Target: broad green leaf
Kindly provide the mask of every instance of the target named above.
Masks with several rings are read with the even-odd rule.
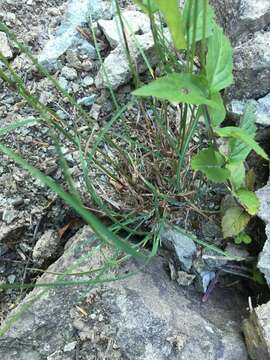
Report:
[[[210,147],[201,151],[193,157],[191,164],[193,170],[198,170],[202,172],[211,180],[215,182],[223,182],[227,180],[230,176],[230,171],[222,167],[225,165],[225,158],[221,154]]]
[[[247,132],[250,136],[250,137],[254,139],[256,134],[256,126],[255,124],[256,118],[253,107],[251,103],[247,103],[244,113],[240,120],[239,127]],[[251,151],[251,148],[238,139],[231,139],[229,142],[229,154],[230,160],[235,161],[245,161],[247,157]]]
[[[252,242],[252,238],[246,233],[245,232],[241,232],[241,233],[237,235],[237,236],[234,240],[235,243],[238,244],[244,243],[246,244],[250,244]]]
[[[190,46],[192,42],[194,31],[195,17],[194,19],[195,13],[195,1],[191,0],[186,0],[183,12],[183,18],[184,24],[186,31],[186,38],[188,42],[188,46]],[[195,41],[199,41],[203,39],[203,22],[204,2],[199,0],[198,5],[197,11],[196,32],[196,36]],[[212,35],[214,27],[214,12],[211,6],[208,5],[207,8],[206,24],[206,28],[205,39]]]
[[[232,71],[233,67],[232,48],[229,40],[224,34],[222,30],[219,26],[215,25],[213,34],[208,40],[208,50],[206,64],[206,71],[210,92],[215,93],[229,86],[233,83],[233,78]]]
[[[221,128],[216,128],[214,129],[216,133],[217,134],[221,137],[229,137],[234,138],[239,140],[243,143],[248,146],[253,150],[259,155],[264,158],[264,159],[269,160],[268,156],[265,152],[255,140],[250,136],[248,132],[243,129],[237,127],[231,126],[227,127]]]
[[[249,221],[251,217],[249,214],[242,209],[237,207],[233,207],[235,208],[228,208],[222,220],[222,229],[224,237],[224,238],[233,237],[237,236],[240,233],[244,230]]]
[[[185,49],[186,45],[184,27],[183,19],[180,8],[178,0],[152,0],[157,6],[163,15],[170,30],[174,44],[177,49]]]
[[[254,192],[244,189],[239,189],[235,194],[236,197],[240,203],[246,210],[250,215],[256,215],[259,209],[260,204],[258,198]]]
[[[141,8],[144,12],[149,13],[149,6],[150,8],[152,13],[158,11],[158,8],[154,1],[155,0],[133,0],[136,5]]]
[[[241,162],[230,162],[226,164],[226,168],[230,171],[230,177],[229,179],[233,186],[236,190],[243,186],[245,181],[245,168],[244,163],[240,161]]]
[[[216,102],[207,98],[206,87],[204,82],[197,76],[185,73],[180,74],[178,73],[173,73],[167,75],[144,86],[134,91],[133,94],[137,96],[149,97],[150,96],[156,97],[163,100],[166,100],[177,103],[184,103],[198,105],[205,104],[217,108],[220,106]]]
[[[218,91],[217,93],[213,93],[211,96],[211,101],[212,99],[215,103],[219,104],[219,108],[209,108],[208,110],[211,117],[211,122],[213,127],[219,126],[224,120],[226,115],[226,109],[225,109],[223,100],[221,95]]]

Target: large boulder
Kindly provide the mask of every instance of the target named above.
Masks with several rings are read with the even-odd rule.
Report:
[[[245,300],[232,288],[217,289],[207,303],[202,303],[196,292],[183,290],[176,282],[172,282],[164,268],[164,259],[156,256],[146,267],[142,267],[141,260],[131,260],[120,267],[105,274],[104,278],[123,277],[121,281],[107,282],[103,279],[103,285],[95,285],[63,287],[35,288],[16,309],[12,311],[0,330],[6,334],[0,338],[0,358],[7,360],[71,360],[75,358],[90,360],[107,358],[112,359],[170,360],[179,359],[188,360],[192,359],[247,360],[247,353],[240,331],[241,309],[245,308]],[[57,260],[39,280],[39,284],[64,280],[64,275],[56,275],[55,273],[87,271],[99,268],[104,257],[108,259],[112,251],[105,246],[101,252],[96,240],[86,226],[70,240],[62,257]],[[93,273],[88,272],[76,279],[87,282],[92,279]]]

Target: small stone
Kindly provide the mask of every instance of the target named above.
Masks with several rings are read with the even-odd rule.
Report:
[[[68,83],[67,79],[62,76],[61,76],[58,81],[60,86],[66,91],[68,90]]]
[[[10,224],[12,223],[14,219],[16,219],[18,215],[18,211],[13,209],[5,209],[2,216],[2,219],[5,223]]]
[[[66,66],[65,66],[62,68],[61,75],[68,80],[74,80],[76,79],[78,75],[76,70],[73,68]]]
[[[11,49],[9,45],[7,36],[4,32],[0,32],[0,50],[4,57],[6,57],[8,59],[12,58],[13,55]]]
[[[56,231],[52,230],[47,230],[41,237],[34,246],[32,256],[33,256],[33,260],[40,264],[41,264],[48,259],[52,257],[56,257],[58,253],[59,247],[59,237]]]
[[[13,273],[11,276],[10,274],[7,278],[8,282],[11,284],[13,284],[15,282],[16,278],[16,277]]]
[[[85,97],[78,99],[77,103],[80,105],[88,107],[93,105],[95,101],[96,97],[96,96],[94,93],[93,95]]]
[[[90,114],[90,115],[93,119],[98,120],[100,114],[101,106],[97,104],[94,104],[91,109]]]
[[[82,81],[82,85],[85,87],[92,86],[94,83],[94,79],[90,76],[86,76]]]
[[[188,287],[189,286],[192,284],[196,276],[192,274],[189,274],[183,271],[178,271],[177,274],[177,279],[176,279],[179,285]]]
[[[160,234],[160,238],[163,244],[170,249],[174,250],[181,267],[185,271],[189,271],[192,266],[193,258],[196,252],[196,247],[194,242],[192,238],[186,232],[179,228],[179,229],[167,226]]]
[[[94,320],[96,319],[96,314],[94,313],[93,312],[90,316],[91,319]]]
[[[65,345],[63,350],[65,351],[63,352],[69,352],[75,349],[77,344],[77,342],[75,341],[72,342]]]

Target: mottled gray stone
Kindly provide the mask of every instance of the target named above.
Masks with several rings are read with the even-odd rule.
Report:
[[[174,251],[182,269],[185,271],[190,271],[193,261],[194,256],[196,252],[196,246],[191,236],[184,232],[180,228],[179,230],[168,226],[161,232],[160,237],[162,244],[168,248]]]
[[[40,289],[33,290],[17,308],[11,312],[1,329],[7,327],[12,317],[18,316],[17,322],[0,339],[0,358],[7,360],[73,359],[77,357],[87,360],[102,359],[108,353],[110,359],[153,360],[188,360],[192,359],[201,360],[247,360],[247,353],[240,333],[241,309],[245,309],[245,301],[233,288],[217,289],[207,304],[203,304],[196,293],[183,290],[174,282],[170,281],[164,269],[164,260],[160,257],[156,257],[145,267],[141,269],[141,261],[131,259],[119,269],[111,270],[106,277],[112,277],[116,271],[117,277],[131,272],[135,274],[120,281],[85,287],[80,286]],[[103,259],[113,252],[104,246],[103,253],[98,249],[95,238],[86,227],[69,241],[65,253],[48,270],[52,272],[83,271],[99,267]],[[40,283],[59,281],[62,277],[48,273],[41,276]],[[87,273],[79,280],[90,280],[94,274]]]
[[[39,264],[41,264],[45,261],[51,258],[53,259],[57,257],[58,254],[59,256],[60,241],[59,236],[55,230],[47,230],[38,240],[33,249],[32,257],[33,255],[33,260]]]

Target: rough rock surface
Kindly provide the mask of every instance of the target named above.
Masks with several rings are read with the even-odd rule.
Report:
[[[249,354],[252,360],[268,360],[270,357],[270,302],[259,306],[253,310],[249,318],[243,322],[243,330],[246,342],[248,348]]]
[[[257,98],[262,97],[270,92],[270,67],[269,42],[270,35],[269,31],[270,21],[270,4],[268,0],[260,0],[256,1],[250,0],[211,0],[219,21],[231,39],[235,48],[234,53],[234,64],[235,86],[232,86],[228,93],[229,99]]]
[[[12,58],[12,52],[10,47],[8,41],[6,34],[2,32],[0,32],[0,51],[3,55],[5,57],[8,59]]]
[[[261,253],[260,254],[258,262],[258,267],[264,275],[266,280],[268,284],[269,287],[270,285],[270,187],[268,183],[266,186],[258,190],[256,193],[260,201],[260,209],[258,215],[261,219],[265,222],[266,226],[265,230],[267,238],[263,249]]]
[[[134,275],[123,280],[93,287],[65,287],[33,290],[19,306],[9,316],[2,330],[8,327],[9,321],[21,311],[23,312],[12,327],[0,340],[0,358],[7,360],[35,360],[50,359],[67,360],[77,358],[90,360],[107,358],[114,359],[168,360],[179,359],[188,360],[192,359],[247,360],[247,353],[239,329],[240,314],[239,310],[245,307],[245,303],[236,291],[231,288],[217,290],[207,304],[202,304],[195,293],[187,293],[174,282],[170,282],[165,270],[162,258],[157,257],[145,268]],[[92,269],[100,265],[100,251],[95,249],[95,239],[86,227],[69,242],[65,254],[48,270],[58,272]],[[139,270],[140,264],[133,259],[117,271],[117,275]],[[41,277],[40,282],[56,281],[56,275],[46,274]],[[84,275],[81,280],[91,280],[91,275]],[[110,251],[105,248],[103,253],[109,255]],[[31,307],[26,309],[28,303]]]

